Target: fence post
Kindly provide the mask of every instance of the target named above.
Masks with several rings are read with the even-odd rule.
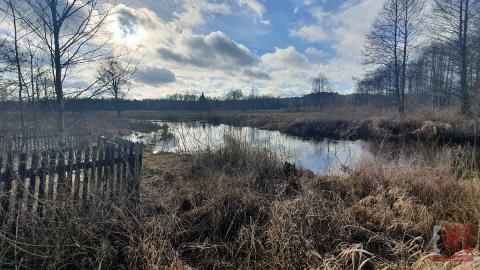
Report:
[[[16,179],[16,189],[15,210],[16,208],[15,214],[15,218],[20,215],[22,210],[23,204],[24,195],[26,186],[26,176],[27,158],[27,154],[23,152],[20,154],[20,158],[18,166],[18,173]]]
[[[136,143],[137,145],[136,168],[135,181],[135,197],[137,203],[140,199],[141,178],[141,175],[143,163],[143,144],[139,143]]]
[[[105,146],[102,141],[99,141],[98,148],[98,156],[97,175],[97,193],[98,197],[103,195],[104,183],[104,177],[105,157]]]
[[[97,172],[96,164],[97,166],[96,162],[98,154],[98,151],[97,146],[94,146],[93,145],[91,157],[92,156],[91,166],[90,189],[90,193],[89,200],[91,200],[96,191],[97,184],[96,181],[97,181],[96,176],[96,170]]]
[[[74,157],[74,153],[73,149],[69,149],[68,152],[67,171],[67,189],[68,197],[74,196],[73,195],[74,191],[73,174],[73,167]]]
[[[81,171],[82,151],[83,150],[76,150],[75,153],[75,161],[74,170],[75,174],[74,185],[74,200],[76,203],[79,199],[80,189]]]
[[[3,181],[4,183],[4,193],[2,199],[2,206],[5,217],[3,222],[7,223],[10,212],[10,204],[12,193],[12,184],[14,173],[13,165],[15,161],[15,156],[11,150],[7,155],[6,168],[6,172],[5,172]]]
[[[46,197],[46,180],[48,161],[48,157],[47,152],[43,151],[41,155],[41,166],[39,172],[40,176],[39,179],[39,183],[38,200],[37,211],[40,217],[44,216],[43,215],[43,211],[45,203]]]
[[[39,156],[37,151],[32,152],[32,156],[30,172],[29,190],[27,198],[27,206],[28,212],[31,212],[33,208],[33,205],[35,201],[35,196],[36,180],[38,172]]]
[[[114,160],[115,180],[114,184],[115,188],[115,195],[118,197],[120,194],[121,186],[120,182],[121,178],[121,165],[120,158],[121,152],[120,154],[121,147],[120,149],[121,143],[121,141],[118,141],[115,145]]]
[[[82,165],[83,167],[83,175],[82,196],[83,205],[86,205],[89,197],[90,190],[89,171],[89,170],[93,170],[91,169],[90,154],[90,147],[86,146],[85,151],[84,157],[84,161]]]
[[[121,187],[122,193],[124,193],[128,190],[127,179],[128,159],[127,161],[128,155],[128,145],[127,141],[122,141],[122,172]]]
[[[114,194],[114,144],[115,143],[111,142],[109,144],[109,163],[108,167],[109,175],[109,195],[111,198]]]
[[[57,151],[55,150],[51,150],[49,157],[50,158],[49,162],[48,171],[48,185],[46,201],[45,205],[46,211],[51,211],[48,209],[52,207],[49,205],[49,201],[52,203],[55,197],[55,189],[54,191],[55,185],[55,175],[57,160]]]

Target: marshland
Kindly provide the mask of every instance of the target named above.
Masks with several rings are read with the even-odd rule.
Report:
[[[0,0],[0,269],[418,269],[478,269],[480,254],[480,109],[478,98],[480,87],[480,0],[356,0],[352,1],[254,0],[134,1]]]

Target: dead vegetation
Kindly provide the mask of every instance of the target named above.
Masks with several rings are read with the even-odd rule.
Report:
[[[154,174],[147,176],[147,187],[158,191],[163,215],[173,222],[170,226],[172,230],[166,241],[170,243],[172,264],[180,262],[193,268],[204,269],[253,269],[384,269],[409,269],[415,265],[442,269],[443,265],[436,265],[428,259],[433,225],[447,222],[476,224],[479,218],[478,212],[479,182],[477,178],[459,179],[454,165],[455,153],[449,150],[439,155],[437,164],[428,168],[400,162],[384,167],[370,160],[365,160],[346,177],[321,177],[297,170],[290,165],[281,163],[266,151],[250,148],[238,142],[230,141],[224,149],[187,158],[182,169],[172,169],[168,166]]]
[[[234,140],[228,140],[226,147],[195,155],[159,154],[147,154],[145,161],[142,204],[137,208],[130,208],[119,201],[96,209],[86,216],[79,213],[63,213],[51,226],[35,223],[30,229],[36,233],[2,234],[2,264],[48,269],[69,268],[190,269],[439,269],[452,269],[460,264],[434,264],[429,257],[433,225],[448,222],[476,225],[480,217],[479,211],[480,181],[474,174],[459,174],[457,170],[457,151],[449,148],[432,158],[434,163],[401,158],[384,164],[367,158],[342,177],[319,176],[297,169],[294,165],[282,162],[269,151],[251,147]]]

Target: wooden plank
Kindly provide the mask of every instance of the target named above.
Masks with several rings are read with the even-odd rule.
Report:
[[[55,169],[57,161],[57,153],[55,150],[51,150],[50,154],[49,155],[48,178],[47,198],[46,199],[46,208],[47,210],[49,206],[48,205],[54,200],[55,196],[55,183],[56,169]]]
[[[81,176],[81,172],[82,166],[81,168],[82,154],[82,150],[76,150],[75,153],[75,161],[74,170],[75,174],[74,185],[74,200],[77,201],[79,200],[80,186]]]
[[[112,164],[113,168],[112,171],[113,175],[112,184],[112,192],[117,198],[119,194],[119,187],[120,171],[118,159],[119,159],[119,147],[118,143],[116,143],[112,145],[113,153],[113,157]]]
[[[74,192],[73,175],[74,157],[74,153],[73,149],[69,149],[68,152],[68,159],[66,172],[67,174],[67,178],[66,183],[67,181],[68,196],[73,196]]]
[[[39,184],[38,197],[38,201],[37,212],[40,217],[43,216],[44,212],[44,208],[46,197],[46,179],[48,167],[48,157],[47,152],[43,151],[41,155],[41,163],[39,171]]]
[[[122,174],[121,176],[122,170],[121,164],[122,162],[122,143],[121,141],[117,141],[116,143],[115,164],[115,182],[116,194],[118,197],[121,193],[122,188],[121,186],[121,182]]]
[[[28,195],[27,198],[27,209],[30,213],[32,211],[35,200],[36,195],[35,193],[36,183],[38,173],[39,159],[39,155],[37,151],[34,151],[32,154],[31,165],[30,170]]]
[[[20,156],[18,167],[18,171],[16,179],[16,197],[15,202],[16,200],[15,207],[16,207],[15,216],[16,217],[19,215],[22,210],[24,198],[24,194],[26,189],[26,182],[27,170],[26,172],[27,164],[27,153],[21,153]]]
[[[135,199],[137,203],[140,198],[140,183],[142,167],[142,158],[143,148],[143,144],[137,143],[135,143],[136,154],[135,157],[135,178],[134,183]]]
[[[97,178],[96,180],[97,174],[97,165],[96,160],[97,162],[98,151],[97,146],[93,146],[92,151],[92,155],[91,153],[92,158],[90,172],[91,172],[90,181],[90,188],[89,192],[90,196],[89,199],[90,201],[95,194],[96,192],[97,182],[96,184]]]
[[[62,202],[69,197],[69,192],[67,188],[66,179],[66,155],[67,155],[66,151],[59,151],[58,155],[57,170],[57,195],[56,197],[58,201]]]
[[[127,173],[128,163],[127,159],[128,149],[128,144],[125,142],[127,141],[122,141],[122,173],[121,186],[122,190],[121,191],[123,195],[127,189]]]
[[[98,155],[97,175],[97,196],[102,196],[104,187],[104,180],[105,156],[105,145],[102,143],[100,143],[98,151],[99,157]]]
[[[86,205],[89,199],[90,189],[90,184],[89,179],[90,175],[89,173],[94,170],[91,167],[90,155],[90,151],[91,151],[89,147],[85,148],[84,161],[82,165],[83,169],[83,176],[82,195],[82,199],[83,205]]]
[[[114,167],[113,163],[114,163],[113,159],[114,151],[114,145],[110,142],[108,145],[107,149],[108,149],[107,168],[108,177],[107,179],[108,187],[107,194],[112,195],[113,195],[113,191],[114,187],[113,188],[114,180]]]
[[[134,149],[134,145],[133,143],[129,143],[128,150],[128,167],[127,174],[128,172],[127,183],[127,190],[128,194],[131,194],[133,192],[134,186],[134,177],[135,173],[134,170],[135,162]]]

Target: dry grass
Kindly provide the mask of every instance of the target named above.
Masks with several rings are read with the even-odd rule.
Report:
[[[346,177],[322,177],[299,171],[285,172],[281,163],[265,151],[249,148],[239,142],[230,142],[225,149],[185,158],[183,167],[175,161],[176,167],[161,165],[161,169],[148,177],[148,187],[161,194],[162,207],[175,222],[169,240],[176,255],[177,260],[194,268],[205,269],[236,269],[240,268],[275,269],[385,269],[411,269],[414,265],[418,269],[452,269],[450,265],[434,264],[428,257],[433,225],[446,222],[476,224],[480,218],[479,211],[480,182],[477,178],[459,179],[453,161],[457,155],[452,149],[438,156],[435,165],[427,168],[423,163],[398,161],[386,167],[371,160],[365,160]],[[163,162],[170,165],[171,158],[166,157]],[[163,157],[150,156],[154,160],[159,160]]]
[[[472,174],[458,174],[457,166],[458,152],[448,147],[429,163],[407,158],[392,160],[387,164],[367,159],[350,170],[348,175],[341,177],[316,176],[283,163],[273,154],[263,149],[252,148],[241,142],[228,139],[226,146],[217,150],[189,156],[172,154],[146,154],[141,206],[132,208],[118,202],[105,204],[89,213],[64,213],[50,226],[32,225],[36,234],[7,235],[8,240],[2,247],[4,262],[34,268],[69,268],[197,269],[452,269],[459,265],[433,263],[429,256],[432,225],[448,222],[468,224],[477,224],[480,218],[480,180]]]

